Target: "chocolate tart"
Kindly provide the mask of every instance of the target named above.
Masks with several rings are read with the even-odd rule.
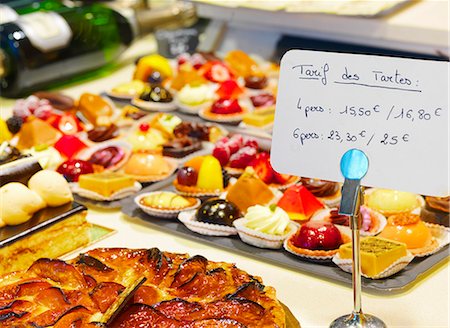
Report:
[[[442,225],[449,228],[450,222],[449,216],[450,206],[450,197],[439,198],[435,197],[425,196],[425,206],[421,210],[420,215],[422,220],[429,223],[437,224]]]
[[[176,138],[168,142],[163,145],[163,156],[178,158],[182,158],[199,150],[203,147],[200,141],[189,137],[182,137],[180,138]]]
[[[117,126],[113,124],[112,124],[108,126],[97,126],[87,132],[87,136],[90,141],[97,143],[106,141],[115,138],[119,136],[119,130]]]

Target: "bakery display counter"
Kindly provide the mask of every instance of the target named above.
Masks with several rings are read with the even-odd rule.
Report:
[[[27,274],[56,279],[44,264],[66,267],[70,272],[60,287],[71,289],[71,282],[83,285],[82,295],[91,287],[96,286],[89,296],[96,297],[107,284],[108,290],[126,294],[151,306],[132,307],[118,317],[124,323],[133,310],[155,319],[166,306],[182,306],[172,299],[164,299],[152,293],[155,283],[162,276],[172,279],[170,292],[207,303],[201,310],[217,312],[219,302],[229,310],[256,298],[260,305],[251,304],[251,314],[270,323],[283,321],[278,300],[287,306],[303,327],[324,327],[351,307],[350,274],[330,262],[338,254],[345,256],[345,245],[348,241],[348,220],[332,211],[340,203],[341,191],[338,183],[282,174],[275,171],[270,165],[270,131],[274,116],[278,69],[277,65],[239,51],[227,53],[225,59],[208,54],[183,55],[174,60],[148,54],[155,50],[150,36],[129,50],[122,66],[102,77],[57,90],[76,100],[68,112],[51,107],[69,102],[58,93],[41,94],[22,100],[2,100],[2,129],[6,136],[1,149],[12,168],[17,157],[30,152],[47,168],[46,176],[55,175],[63,182],[43,190],[48,181],[39,183],[37,189],[50,207],[53,203],[47,189],[56,189],[75,193],[75,199],[88,207],[87,223],[110,229],[106,237],[61,257],[66,261],[37,260]],[[397,276],[364,281],[364,311],[382,317],[389,327],[448,327],[449,301],[448,212],[433,204],[447,201],[408,193],[373,189],[362,212],[362,233],[376,241],[370,245],[383,245],[375,251],[399,250],[398,254],[384,256],[389,260],[410,259],[392,275],[409,266]],[[390,235],[383,239],[373,236],[403,225],[417,225],[427,235],[420,240],[407,237],[399,241]],[[436,210],[443,213],[442,221],[421,222],[420,209],[429,204],[432,221]],[[199,280],[213,285],[216,296],[204,295],[197,299]],[[13,214],[22,219],[29,219],[43,207],[32,210],[19,201],[21,212]],[[112,296],[107,304],[94,299],[103,314],[116,302]],[[308,245],[302,237],[302,228],[317,235]],[[214,275],[232,285],[226,294],[221,284],[214,285]],[[170,258],[179,269],[162,274]],[[116,257],[133,267],[129,272],[115,262]],[[261,309],[271,306],[277,314],[272,317]],[[134,248],[140,251],[112,250],[101,248]],[[220,268],[214,262],[234,263],[242,272],[227,263]],[[424,257],[411,264],[412,254]],[[146,262],[155,272],[139,267]],[[34,193],[33,183],[28,183],[28,193]],[[386,272],[370,267],[375,275]],[[235,272],[230,280],[223,272]],[[80,281],[80,272],[90,277]],[[135,64],[132,59],[146,54]],[[72,195],[67,192],[67,202],[72,201]],[[89,320],[85,312],[79,319]],[[72,260],[81,252],[89,252]],[[247,288],[256,288],[246,295]],[[283,256],[289,264],[279,261]],[[86,304],[90,316],[93,310]],[[5,219],[5,224],[16,223]],[[102,315],[101,322],[109,320]]]
[[[328,327],[329,323],[334,320],[336,316],[347,311],[352,306],[352,289],[347,285],[321,278],[314,275],[289,269],[216,247],[168,232],[140,219],[123,215],[118,211],[110,211],[90,208],[87,218],[90,222],[110,227],[116,230],[115,234],[89,247],[89,249],[100,247],[119,247],[142,248],[157,247],[162,250],[173,252],[187,252],[193,255],[200,254],[213,261],[224,261],[234,263],[240,268],[263,278],[265,283],[276,288],[278,299],[282,301],[299,321],[302,327]],[[417,279],[411,288],[387,294],[383,292],[373,290],[363,293],[364,309],[367,313],[375,313],[384,320],[389,327],[448,327],[448,303],[450,264],[447,260]]]

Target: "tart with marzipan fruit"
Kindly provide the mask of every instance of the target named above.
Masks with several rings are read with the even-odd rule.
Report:
[[[260,328],[265,327],[286,327],[286,316],[273,288],[262,284],[262,280],[239,269],[234,264],[208,261],[204,256],[163,252],[156,248],[148,249],[98,248],[81,254],[70,261],[66,261],[43,258],[33,263],[27,270],[0,277],[0,297],[2,309],[0,323],[2,327],[46,327],[51,326],[55,328],[106,326],[94,322],[105,321],[104,314],[124,293],[131,295],[128,307],[114,311],[115,316],[107,326],[119,328],[134,327],[163,327],[182,328],[215,327],[219,328],[236,327]],[[144,277],[145,281],[130,294],[129,291],[136,281],[142,281]]]
[[[155,192],[145,193],[138,196],[135,199],[136,204],[145,212],[150,215],[161,217],[175,217],[182,211],[192,210],[200,205],[200,200],[196,198],[190,197],[184,197],[175,193],[171,192],[163,191],[157,191]]]
[[[183,195],[188,196],[202,197],[203,196],[217,196],[223,192],[228,185],[229,179],[225,171],[224,173],[219,161],[214,157],[210,155],[205,156],[198,156],[191,159],[178,171],[177,176],[173,183],[178,192]]]

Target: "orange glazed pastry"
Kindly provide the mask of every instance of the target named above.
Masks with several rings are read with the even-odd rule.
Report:
[[[430,231],[423,221],[421,221],[419,215],[411,214],[399,214],[390,216],[388,219],[387,225],[379,235],[380,237],[401,242],[406,244],[408,249],[414,254],[427,252],[435,248],[437,244]]]
[[[245,213],[250,206],[257,205],[266,205],[274,198],[274,194],[266,184],[262,181],[251,167],[247,167],[245,171],[232,187],[231,186],[227,194],[226,198],[240,209],[240,211]]]
[[[123,328],[152,327],[159,328],[241,327],[256,328],[271,327],[286,328],[286,316],[273,287],[263,285],[261,278],[253,276],[229,263],[208,261],[204,256],[163,252],[156,248],[146,249],[101,248],[88,251],[69,261],[44,258],[35,261],[27,270],[0,277],[0,326],[5,328],[12,327],[49,327],[58,328],[81,327],[108,327]],[[129,306],[113,311],[111,322],[105,323],[104,315],[121,296],[130,295]],[[134,293],[128,292],[135,285]]]
[[[19,138],[17,148],[21,150],[31,148],[34,146],[38,146],[45,145],[50,146],[56,143],[56,141],[60,138],[61,134],[60,132],[45,121],[35,117],[30,116],[27,121],[23,124],[19,133]]]
[[[78,108],[81,113],[94,125],[103,125],[109,121],[109,119],[113,112],[112,106],[101,97],[97,95],[88,93],[83,93],[80,98]]]

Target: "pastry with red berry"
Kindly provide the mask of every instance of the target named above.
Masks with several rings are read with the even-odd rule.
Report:
[[[220,98],[214,102],[211,106],[203,109],[199,111],[199,116],[206,120],[224,123],[237,124],[242,121],[243,115],[247,113],[248,109],[241,105],[237,99],[229,98]]]
[[[213,150],[212,155],[218,159],[220,163],[227,171],[231,176],[238,176],[242,174],[244,170],[256,157],[259,146],[257,141],[252,138],[245,138],[239,134],[234,134],[231,138],[225,137],[219,140],[216,144]]]
[[[338,251],[340,246],[345,243],[350,242],[350,238],[346,232],[341,231],[338,227],[331,223],[315,221],[311,221],[301,225],[299,230],[285,241],[284,247],[287,251],[300,257],[318,260],[330,260]]]
[[[253,160],[249,164],[249,166],[252,166],[255,171],[261,179],[261,180],[267,184],[271,187],[276,188],[280,190],[285,190],[299,181],[299,177],[294,176],[280,173],[274,170],[272,166],[270,160],[270,154],[266,152],[262,152],[257,154]]]

